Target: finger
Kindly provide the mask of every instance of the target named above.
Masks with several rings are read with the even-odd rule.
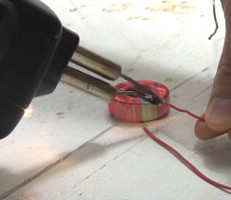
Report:
[[[208,127],[204,121],[198,120],[196,123],[194,130],[197,137],[202,140],[206,140],[216,137],[225,133],[226,132],[221,132],[215,131],[209,128]]]
[[[230,12],[231,3],[230,0],[221,0],[222,7],[224,11],[225,17],[225,18],[229,17],[231,13]]]
[[[214,82],[212,93],[209,101],[205,116],[205,120],[208,127],[209,128],[216,131],[220,132],[231,129],[231,24],[231,17],[227,18],[226,19],[226,35],[225,42],[223,50],[218,69]],[[225,1],[224,6],[224,11],[227,6],[225,5],[229,5],[229,10],[230,14],[231,7],[231,3],[226,3]]]

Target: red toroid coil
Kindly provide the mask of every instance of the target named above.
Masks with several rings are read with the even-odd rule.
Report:
[[[162,117],[166,115],[169,111],[170,107],[164,104],[158,105],[153,105],[143,100],[138,97],[132,96],[121,96],[117,95],[113,102],[109,103],[109,110],[112,116],[121,120],[131,122],[143,122],[150,121],[161,118]],[[167,87],[157,82],[151,81],[138,81],[139,83],[155,93],[166,102],[169,102],[169,91]],[[125,83],[120,83],[116,85],[117,90],[118,92],[127,91],[139,91],[139,89],[131,83],[129,82],[123,82]]]

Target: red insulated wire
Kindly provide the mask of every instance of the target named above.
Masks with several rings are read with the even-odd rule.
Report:
[[[231,190],[231,187],[217,182],[211,179],[206,176],[201,172],[190,162],[176,150],[172,147],[160,139],[158,138],[153,134],[145,127],[143,127],[144,132],[153,140],[163,147],[169,151],[185,164],[187,166],[196,174],[201,178],[210,184],[214,186],[222,189]]]
[[[189,111],[184,109],[179,108],[175,106],[170,103],[166,102],[163,103],[170,107],[180,112],[182,112],[186,113],[191,116],[199,120],[204,121],[205,121],[205,119],[197,115],[196,115]]]

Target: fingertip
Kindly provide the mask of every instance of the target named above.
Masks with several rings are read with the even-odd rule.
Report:
[[[194,130],[195,134],[197,137],[198,138],[202,140],[206,140],[207,139],[206,135],[204,135],[205,126],[205,122],[200,120],[197,120],[195,126],[194,125]],[[205,114],[202,114],[204,115],[200,116],[204,118],[205,116]]]
[[[208,127],[204,121],[198,120],[195,125],[194,130],[195,134],[198,138],[202,140],[206,140],[211,139],[220,135],[224,134],[224,132],[220,132],[212,130],[209,128]]]
[[[202,121],[198,120],[195,125],[194,130],[195,134],[197,137],[198,138],[202,140],[206,140],[208,139],[206,134],[204,134],[205,127],[205,123]]]

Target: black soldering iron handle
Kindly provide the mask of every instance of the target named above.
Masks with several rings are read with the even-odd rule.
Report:
[[[79,41],[78,35],[63,27],[60,21],[51,9],[38,0],[0,0],[0,139],[5,137],[12,132],[20,120],[24,113],[24,109],[28,107],[33,97],[50,93],[54,90],[64,70],[78,45]]]

